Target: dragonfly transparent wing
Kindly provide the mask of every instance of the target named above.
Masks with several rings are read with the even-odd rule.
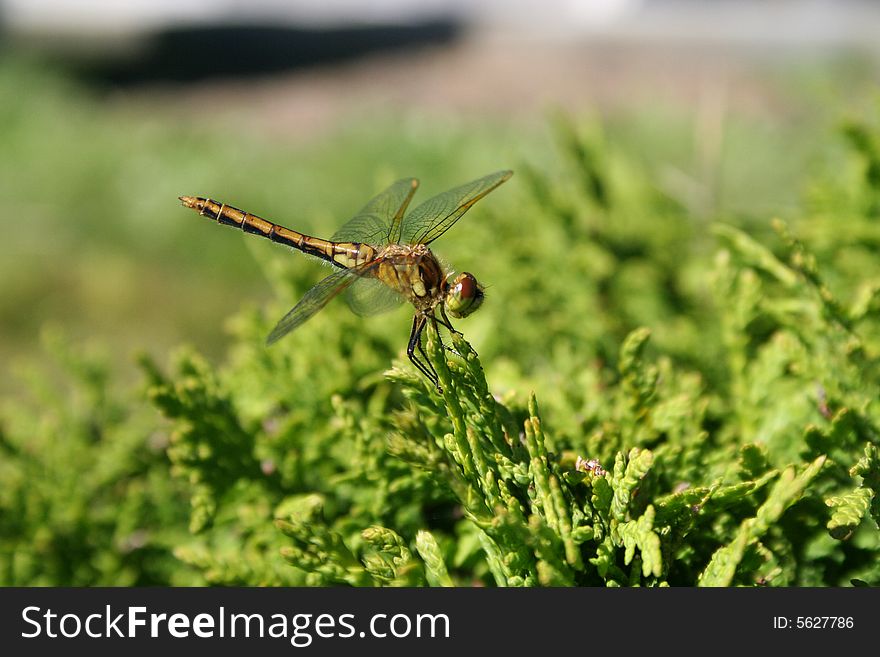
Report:
[[[369,201],[361,210],[331,237],[331,241],[344,242],[356,242],[382,245],[398,241],[399,236],[401,220],[418,186],[418,180],[413,178],[399,180]]]
[[[357,267],[349,269],[342,269],[328,276],[312,287],[292,309],[281,319],[269,335],[267,339],[267,344],[272,344],[301,325],[326,306],[328,302],[358,281],[371,279],[362,279],[362,277],[370,274],[375,266],[373,261]]]
[[[402,223],[400,241],[409,244],[428,244],[443,234],[475,203],[512,176],[512,171],[505,170],[493,173],[442,193],[427,200],[418,206],[405,216]]]
[[[352,311],[361,316],[369,316],[389,311],[400,306],[406,299],[377,278],[369,277],[360,277],[346,290],[346,300]]]

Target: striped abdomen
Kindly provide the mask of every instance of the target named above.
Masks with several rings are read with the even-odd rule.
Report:
[[[309,236],[268,221],[239,209],[206,198],[184,196],[179,198],[184,206],[194,209],[201,215],[211,218],[221,224],[237,227],[247,233],[259,235],[278,243],[286,245],[327,261],[341,268],[350,268],[375,259],[376,252],[374,248],[366,244],[350,242],[334,242]]]

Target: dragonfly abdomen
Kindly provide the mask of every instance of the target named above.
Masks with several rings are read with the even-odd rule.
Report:
[[[200,215],[208,217],[221,224],[236,227],[247,233],[259,235],[277,243],[286,245],[329,262],[341,268],[351,268],[373,259],[377,251],[369,245],[351,242],[334,242],[306,235],[266,220],[237,208],[207,198],[183,196],[179,198],[184,205],[197,211]]]

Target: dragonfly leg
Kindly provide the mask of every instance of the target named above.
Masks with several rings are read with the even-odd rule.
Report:
[[[419,352],[424,359],[431,371],[431,378],[439,394],[443,392],[442,388],[439,384],[439,378],[433,366],[425,353],[421,340],[420,338],[417,342],[417,347]],[[440,339],[439,332],[437,334],[438,340]],[[441,344],[442,346],[442,339]]]
[[[442,319],[434,318],[434,319],[449,330],[453,334],[463,335],[463,333],[456,330],[452,325],[445,311],[445,307],[441,304],[439,304]]]
[[[407,354],[410,360],[422,374],[426,376],[436,388],[441,395],[443,390],[439,384],[439,377],[431,364],[424,351],[421,342],[421,335],[426,324],[426,317],[421,314],[416,314],[414,318],[407,350]],[[417,348],[425,362],[420,361],[415,352]]]
[[[439,341],[441,346],[447,351],[461,357],[461,355],[454,348],[450,346],[445,344],[442,339],[441,335],[439,331],[438,324],[446,327],[453,332],[456,332],[452,328],[441,319],[437,318],[434,314],[431,317],[432,322],[437,333],[437,337]]]
[[[433,313],[430,317],[439,342],[441,347],[447,351],[456,355],[457,356],[461,355],[452,347],[447,345],[443,342],[442,337],[439,330],[438,324],[443,324],[442,320],[439,320]]]
[[[440,307],[442,319],[432,316],[436,328],[438,323],[447,328],[453,335],[455,334],[463,336],[463,333],[459,332],[453,328],[446,315],[442,304]],[[446,350],[460,357],[462,357],[460,353],[452,347],[443,344],[441,339],[441,345],[443,345]],[[440,334],[438,329],[438,339]]]

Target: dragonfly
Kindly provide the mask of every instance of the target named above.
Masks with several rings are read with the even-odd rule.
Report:
[[[446,271],[428,246],[449,229],[477,202],[510,178],[513,171],[501,170],[436,195],[407,212],[419,183],[414,177],[398,180],[373,198],[328,240],[303,234],[208,197],[179,196],[182,204],[215,221],[293,248],[328,263],[337,269],[312,287],[277,324],[268,336],[267,343],[272,344],[299,327],[323,308],[334,298],[343,293],[351,309],[358,315],[367,316],[390,310],[409,300],[415,310],[406,352],[413,365],[442,393],[437,373],[422,347],[422,333],[430,322],[437,331],[438,323],[456,333],[448,317],[464,318],[476,311],[484,301],[484,290],[472,273]]]

